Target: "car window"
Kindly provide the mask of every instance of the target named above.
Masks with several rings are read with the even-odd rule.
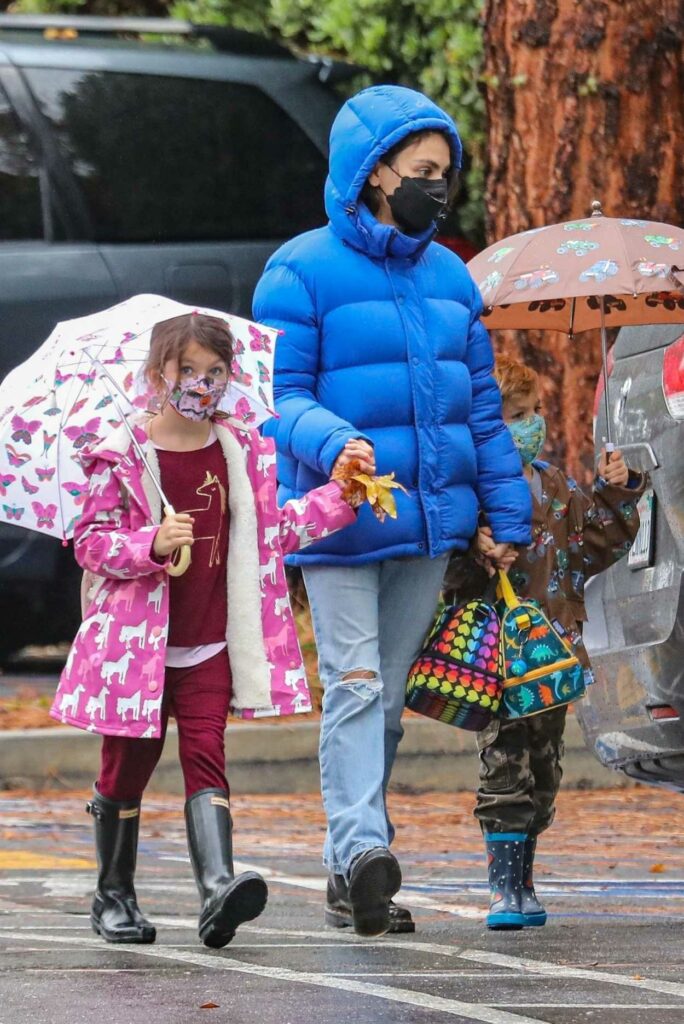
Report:
[[[4,92],[0,86],[0,240],[34,240],[43,238],[43,228],[39,172],[39,167],[31,152],[26,134],[22,129]]]
[[[295,122],[260,89],[240,83],[130,74],[34,69],[26,73],[42,111],[54,127],[62,153],[78,177],[86,197],[97,240],[116,242],[283,238],[324,223],[322,194],[326,168],[323,156]]]

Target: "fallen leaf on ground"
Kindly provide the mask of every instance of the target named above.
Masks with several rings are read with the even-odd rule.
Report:
[[[664,864],[660,863],[654,863],[649,869],[649,873],[663,873],[666,869]]]
[[[200,1005],[200,1009],[208,1009],[219,1008],[219,1005],[212,1001],[208,1001]]]

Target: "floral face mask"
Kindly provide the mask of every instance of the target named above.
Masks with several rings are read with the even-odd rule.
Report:
[[[544,417],[535,413],[528,417],[508,424],[508,428],[521,457],[524,466],[530,464],[541,454],[546,438],[546,423]]]
[[[168,399],[169,404],[182,416],[190,420],[197,422],[213,417],[226,390],[227,386],[227,381],[218,382],[206,377],[199,376],[194,378],[180,380],[170,386],[171,390]]]

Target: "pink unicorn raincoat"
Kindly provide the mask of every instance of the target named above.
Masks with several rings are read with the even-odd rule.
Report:
[[[150,553],[162,514],[160,498],[124,427],[120,428],[81,458],[89,481],[88,495],[75,532],[75,552],[78,563],[94,577],[85,597],[84,617],[72,646],[50,713],[58,721],[98,733],[129,737],[159,738],[169,611],[169,576]],[[355,514],[342,498],[339,485],[333,481],[282,507],[277,507],[274,443],[249,428],[216,421],[216,432],[228,466],[230,523],[227,568],[228,620],[226,637],[233,682],[232,708],[237,715],[248,718],[310,711],[311,703],[285,579],[283,556],[354,522]],[[157,455],[139,422],[133,430],[159,480]]]

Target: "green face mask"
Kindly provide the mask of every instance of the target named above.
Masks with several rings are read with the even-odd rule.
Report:
[[[544,417],[535,413],[525,419],[508,424],[508,428],[521,457],[524,466],[530,464],[541,454],[546,438],[546,425]]]

